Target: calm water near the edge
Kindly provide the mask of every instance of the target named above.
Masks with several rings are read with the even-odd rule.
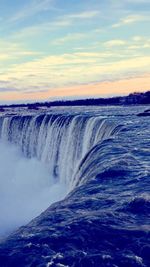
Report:
[[[66,198],[48,209],[40,216],[14,234],[0,245],[0,266],[39,266],[98,267],[108,266],[115,267],[150,266],[150,138],[150,126],[149,117],[138,117],[137,114],[149,108],[148,106],[135,106],[131,107],[79,107],[53,108],[48,110],[28,111],[22,109],[1,114],[0,121],[1,150],[4,156],[0,158],[1,169],[0,176],[0,212],[2,216],[0,227],[1,236],[28,222],[47,208],[53,202]],[[11,175],[8,171],[8,165],[11,170]]]

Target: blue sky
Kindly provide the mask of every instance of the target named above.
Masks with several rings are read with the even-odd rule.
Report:
[[[0,7],[0,101],[19,101],[65,97],[77,97],[89,95],[111,95],[127,93],[133,90],[147,90],[150,79],[149,73],[150,61],[150,37],[149,33],[150,23],[150,0],[110,0],[106,1],[94,0],[21,0],[1,0]],[[120,87],[121,80],[124,86]]]

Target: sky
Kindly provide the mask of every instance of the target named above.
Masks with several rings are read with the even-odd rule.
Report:
[[[12,0],[0,0],[0,103],[6,103],[38,101],[67,98],[101,97],[127,94],[132,92],[145,91],[150,90],[150,4],[150,0]]]

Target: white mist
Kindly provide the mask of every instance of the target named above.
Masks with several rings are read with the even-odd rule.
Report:
[[[48,208],[50,204],[64,198],[67,191],[65,185],[59,183],[54,180],[54,178],[49,176],[48,166],[47,166],[35,159],[28,159],[24,158],[20,150],[14,146],[10,144],[2,143],[0,140],[0,238],[8,234],[16,228],[25,224],[38,215],[47,208]]]

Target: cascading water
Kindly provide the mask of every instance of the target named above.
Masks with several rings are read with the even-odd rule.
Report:
[[[7,207],[7,212],[1,207],[1,215],[3,219],[0,224],[1,232],[6,232],[22,224],[27,222],[36,216],[45,209],[52,203],[61,199],[75,186],[74,175],[81,161],[88,152],[98,141],[106,139],[114,134],[115,125],[99,117],[76,115],[52,114],[42,114],[38,115],[12,115],[0,117],[0,139],[7,144],[1,146],[1,151],[5,151],[9,155],[8,160],[14,163],[9,166],[5,163],[8,159],[1,160],[0,165],[7,166],[3,171],[3,179],[1,179],[1,184],[4,184],[9,190],[5,188],[5,193],[1,200],[1,205]],[[15,150],[14,155],[8,146],[8,142],[22,150],[25,157],[24,160],[20,152]],[[22,163],[18,163],[19,155],[22,159]],[[11,175],[7,174],[7,167],[10,169]],[[16,216],[17,212],[21,216]],[[32,169],[36,168],[37,172]],[[2,197],[2,192],[0,191]]]
[[[98,117],[78,115],[69,115],[55,114],[50,115],[45,114],[41,115],[29,116],[23,115],[17,115],[0,118],[0,136],[2,140],[8,141],[19,146],[27,158],[36,158],[44,163],[48,164],[49,172],[54,179],[66,184],[70,188],[72,182],[73,176],[77,169],[80,162],[92,147],[98,142],[113,136],[113,132],[116,127],[116,125]]]

